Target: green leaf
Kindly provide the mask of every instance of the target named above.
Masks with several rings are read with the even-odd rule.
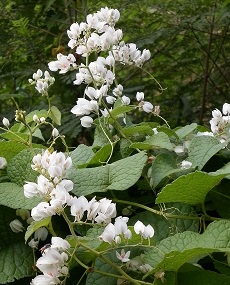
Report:
[[[0,224],[0,284],[5,284],[9,282],[13,282],[15,279],[19,279],[28,276],[32,276],[32,266],[34,262],[33,257],[32,249],[27,246],[24,241],[24,232],[14,233],[9,226],[10,222],[17,218],[15,210],[4,206],[0,206],[0,217],[1,215]],[[27,225],[25,221],[22,222],[25,228]]]
[[[27,228],[25,235],[25,240],[27,243],[27,241],[32,234],[38,229],[41,227],[47,227],[47,229],[51,221],[51,217],[46,217],[48,218],[45,218],[40,221],[35,221],[30,224]]]
[[[174,181],[170,184],[166,185],[158,195],[157,200],[156,198],[156,203],[179,202],[195,205],[201,203],[203,203],[208,192],[215,186],[223,179],[225,175],[219,175],[215,176],[204,172],[197,171],[181,176]]]
[[[131,111],[135,109],[137,107],[133,106],[126,106],[122,105],[124,106],[119,106],[114,108],[110,113],[113,118],[116,118],[118,116]]]
[[[25,116],[27,124],[31,123],[32,121],[33,123],[33,116],[36,115],[37,115],[39,119],[42,117],[47,118],[47,115],[48,111],[44,109],[40,110],[35,110],[26,115],[26,118]]]
[[[95,154],[92,149],[92,148],[83,144],[80,144],[75,150],[71,152],[70,157],[71,155],[72,161],[74,166],[77,167],[80,165],[85,164],[91,160],[94,156]]]
[[[17,184],[17,185],[22,186],[25,184],[25,181],[35,182],[38,175],[38,173],[34,171],[31,167],[32,159],[34,155],[34,153],[32,153],[30,149],[24,149],[13,158],[8,165],[7,170],[8,175],[12,183],[13,182]],[[41,150],[37,150],[35,151],[39,151]]]
[[[59,109],[57,107],[53,106],[50,109],[49,116],[54,123],[60,126],[61,124],[61,113]]]
[[[178,136],[180,139],[184,138],[189,134],[194,131],[197,127],[197,124],[196,123],[192,123],[192,124],[184,126],[185,127],[177,128],[175,131],[175,132]]]
[[[15,209],[21,208],[24,209],[29,209],[29,210],[36,206],[40,201],[40,199],[38,198],[29,199],[24,196],[24,192],[23,187],[11,182],[3,182],[5,183],[0,183],[0,205],[2,205]]]
[[[167,136],[164,132],[160,132],[150,137],[143,142],[132,143],[130,146],[130,148],[136,148],[140,149],[147,150],[158,148],[164,148],[169,150],[173,150],[173,146],[169,139],[168,134]]]
[[[120,142],[120,151],[122,158],[124,158],[130,156],[130,155],[134,150],[135,149],[131,149],[130,146],[130,141],[127,139],[121,138],[119,144]]]
[[[188,270],[180,272],[179,271],[178,278],[178,285],[185,285],[183,284],[190,285],[198,284],[201,285],[226,285],[230,284],[230,278],[227,276],[211,271],[202,269],[196,266],[193,270]]]
[[[97,126],[94,133],[94,141],[92,147],[95,148],[100,148],[106,145],[108,145],[109,141],[108,139],[109,137],[110,141],[114,141],[113,140],[111,136],[111,132],[110,134],[106,129],[106,126],[103,130],[102,127],[99,125],[97,125]],[[105,134],[106,132],[106,136]]]
[[[208,160],[225,146],[225,144],[226,143],[222,144],[216,138],[208,136],[199,136],[193,138],[190,144],[188,153],[189,155],[187,160],[191,162],[193,166],[193,167],[197,167],[200,171],[208,161]]]
[[[152,172],[151,177],[153,181],[153,183],[152,187],[154,188],[158,186],[158,185],[163,179],[176,172],[181,171],[181,169],[178,169],[177,166],[175,158],[170,154],[162,153],[158,155],[153,162],[152,167]]]
[[[107,160],[110,156],[112,152],[112,148],[111,144],[107,144],[97,151],[90,161],[87,164],[87,166],[94,166],[98,165],[105,164]],[[115,143],[113,143],[113,148],[115,145]]]
[[[11,282],[12,282],[16,279],[19,279],[27,276],[31,276],[33,273],[32,266],[34,262],[32,249],[30,248],[22,242],[18,242],[10,245],[0,251],[0,284],[5,284]]]
[[[122,131],[126,136],[131,136],[135,134],[136,134],[153,135],[154,133],[152,129],[149,125],[145,125],[144,124],[140,125],[136,125],[129,127],[123,128]]]
[[[27,143],[29,137],[29,133],[26,127],[19,123],[16,123],[6,132],[0,134],[1,137],[5,139],[22,143]]]
[[[22,150],[26,148],[27,147],[23,144],[18,142],[10,141],[0,141],[0,156],[5,158],[7,161],[9,163],[13,157],[17,154]]]
[[[93,168],[77,169],[72,168],[68,174],[68,178],[74,182],[75,186],[73,190],[74,194],[79,195],[87,195],[96,192],[104,192],[108,190],[126,190],[137,182],[140,177],[142,173],[142,170],[146,162],[147,158],[146,154],[143,151],[130,157],[122,159],[111,164],[106,164],[108,165]]]
[[[229,252],[230,221],[223,220],[213,222],[207,227],[206,231],[202,234],[187,231],[185,232],[176,234],[161,241],[157,246],[146,253],[144,257],[144,261],[153,267],[153,270],[146,275],[150,275],[159,270],[172,271],[176,271],[184,264],[193,258],[197,257],[214,252]]]
[[[163,215],[161,216],[155,214],[148,211],[139,213],[129,219],[129,225],[134,225],[137,220],[143,221],[145,225],[149,224],[153,227],[155,231],[153,239],[155,244],[158,244],[162,240],[179,232],[183,232],[187,230],[191,231],[198,232],[199,226],[199,221],[190,219],[180,219],[180,215],[187,216],[194,216],[194,212],[193,208],[189,205],[176,203],[168,203],[165,213],[169,214],[170,213],[174,215],[178,216],[178,218],[174,218],[166,219]]]

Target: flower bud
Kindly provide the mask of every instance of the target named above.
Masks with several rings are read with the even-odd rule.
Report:
[[[10,124],[9,120],[8,119],[4,117],[2,121],[4,126],[7,128],[9,128]]]
[[[59,132],[55,127],[52,131],[52,135],[54,138],[58,136],[59,134]]]
[[[7,162],[5,158],[4,157],[0,157],[0,169],[4,169],[7,165]]]
[[[23,226],[21,222],[18,220],[16,219],[12,221],[9,225],[12,231],[16,233],[22,232],[23,230]]]
[[[33,121],[37,123],[39,123],[39,119],[37,115],[35,115],[37,114],[33,115]]]

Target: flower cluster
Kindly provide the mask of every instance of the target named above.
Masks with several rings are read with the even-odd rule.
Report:
[[[225,133],[226,131],[227,126],[228,128],[228,123],[230,123],[230,104],[226,103],[223,104],[222,112],[218,109],[213,110],[212,113],[212,118],[210,121],[211,129],[214,135],[215,134],[219,134],[221,135]],[[222,141],[225,141],[226,138],[223,135]],[[229,130],[227,128],[227,133]]]
[[[72,161],[70,157],[66,158],[64,153],[55,151],[51,153],[48,149],[41,154],[38,154],[33,157],[33,164],[31,165],[32,169],[40,173],[40,174],[37,178],[37,183],[31,182],[27,182],[24,186],[24,195],[28,198],[32,198],[36,196],[40,197],[43,201],[33,208],[31,212],[32,217],[36,222],[46,217],[52,216],[56,214],[60,214],[66,206],[70,206],[70,214],[74,217],[74,221],[80,222],[85,215],[87,220],[99,223],[104,223],[106,224],[110,222],[112,218],[116,217],[116,205],[106,198],[97,201],[94,196],[89,202],[84,196],[76,197],[72,196],[69,192],[73,189],[73,181],[66,179],[64,179],[66,172],[72,165]]]
[[[77,70],[76,77],[73,83],[74,85],[87,84],[85,91],[84,98],[78,98],[77,103],[71,110],[72,113],[80,117],[81,125],[86,128],[91,127],[93,120],[89,115],[94,114],[99,115],[100,111],[105,118],[108,113],[108,109],[102,101],[103,96],[107,104],[113,105],[119,97],[123,105],[130,105],[130,98],[124,95],[122,96],[123,90],[123,86],[119,84],[114,85],[115,81],[115,66],[116,62],[129,65],[133,64],[139,67],[143,65],[145,61],[149,60],[151,56],[149,50],[144,49],[142,53],[135,44],[131,43],[127,44],[122,40],[123,35],[121,29],[115,29],[115,23],[119,20],[120,14],[118,10],[106,7],[93,14],[88,15],[85,22],[77,23],[73,23],[67,33],[69,40],[68,46],[73,50],[75,54],[70,53],[69,55],[57,54],[57,60],[53,61],[48,64],[51,71],[58,71],[63,74],[71,70]],[[137,95],[139,103],[138,107],[145,112],[152,112],[153,106],[150,102],[146,102]],[[89,54],[103,52],[104,57],[98,56],[95,61],[89,62]],[[78,65],[74,54],[81,56],[86,59],[85,62]],[[36,88],[40,91],[44,89],[43,85],[39,83]],[[34,75],[35,78],[40,77],[40,72]],[[100,109],[102,105],[105,109]]]
[[[29,79],[29,83],[33,85],[35,84],[36,85],[35,88],[38,92],[42,94],[42,96],[47,96],[48,92],[47,92],[49,87],[55,82],[55,78],[50,76],[49,72],[47,71],[44,72],[44,78],[42,78],[43,74],[43,73],[39,68],[36,73],[33,74],[33,79]]]
[[[59,237],[52,237],[51,244],[45,246],[41,249],[42,255],[36,262],[36,267],[44,274],[36,276],[31,282],[30,285],[37,285],[44,284],[42,285],[55,284],[61,284],[61,280],[58,278],[68,275],[68,271],[67,262],[69,257],[67,253],[68,249],[70,248],[70,244],[65,240]]]
[[[115,220],[114,224],[110,223],[106,226],[103,232],[100,236],[99,238],[104,241],[109,243],[110,244],[114,243],[119,244],[123,241],[121,240],[126,240],[126,241],[132,238],[132,233],[130,229],[128,228],[127,223],[129,219],[128,217],[124,217],[118,216]],[[134,230],[136,234],[140,234],[142,238],[147,239],[151,238],[154,234],[154,230],[152,226],[150,225],[145,226],[142,222],[138,220],[134,225]]]

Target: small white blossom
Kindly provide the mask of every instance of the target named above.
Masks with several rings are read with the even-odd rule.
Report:
[[[81,121],[81,125],[86,128],[90,128],[91,127],[93,123],[93,119],[91,117],[87,116],[83,116],[80,120]]]
[[[154,233],[154,230],[152,226],[150,225],[145,226],[142,222],[138,220],[134,225],[134,230],[136,234],[140,234],[144,239],[153,237]]]
[[[116,250],[116,257],[123,263],[127,262],[131,259],[129,259],[130,255],[130,251],[128,251],[125,253],[124,249],[122,249],[120,255]]]
[[[144,99],[144,93],[142,92],[137,92],[136,97],[137,101],[143,101]]]
[[[148,113],[152,112],[153,108],[153,105],[149,102],[145,101],[145,103],[144,101],[142,107],[144,112]]]
[[[230,104],[226,103],[225,104],[224,102],[222,111],[224,115],[230,115]]]

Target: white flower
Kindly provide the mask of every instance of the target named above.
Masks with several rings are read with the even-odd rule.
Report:
[[[81,123],[82,126],[86,128],[90,128],[91,127],[93,123],[93,119],[92,118],[88,116],[85,116],[80,119]]]
[[[150,225],[145,226],[142,222],[138,220],[134,225],[134,230],[136,234],[140,234],[144,239],[153,237],[154,233],[154,230],[152,226]]]
[[[116,235],[115,230],[115,228],[113,224],[111,223],[109,223],[105,228],[103,232],[99,237],[99,239],[109,243],[110,245],[114,240]]]
[[[98,223],[110,223],[112,218],[116,217],[116,204],[110,202],[112,201],[106,198],[102,198],[104,199],[99,200],[98,214],[95,220]]]
[[[57,249],[59,251],[65,251],[70,248],[70,244],[68,243],[69,242],[59,237],[52,237],[51,240],[51,248]]]
[[[4,169],[7,165],[7,162],[5,158],[4,157],[0,157],[0,169]]]
[[[7,128],[9,128],[10,124],[9,120],[8,119],[4,117],[2,121],[3,125]]]
[[[32,209],[31,214],[31,215],[35,221],[39,221],[43,219],[44,218],[49,217],[56,214],[55,209],[48,204],[50,203],[44,202],[40,202],[37,206]]]
[[[121,96],[123,97],[121,98],[123,103],[125,104],[123,105],[129,105],[130,103],[130,98],[124,95],[125,96]]]
[[[123,248],[121,251],[121,254],[119,254],[116,250],[116,257],[124,263],[129,261],[130,259],[129,260],[130,252],[131,251],[127,251],[126,254]]]
[[[16,233],[23,232],[23,230],[24,228],[22,223],[17,219],[13,220],[12,223],[11,221],[9,225],[12,231]]]
[[[152,112],[153,108],[153,105],[149,102],[145,101],[145,103],[144,101],[142,107],[144,112],[148,113]]]
[[[84,215],[84,213],[88,208],[88,200],[83,196],[78,197],[80,198],[74,197],[72,198],[70,202],[71,206],[70,211],[71,211],[71,215],[75,217],[75,221],[80,222]]]
[[[30,285],[51,285],[60,284],[60,280],[56,277],[54,277],[48,274],[43,274],[45,275],[39,275],[34,278],[31,282]]]
[[[192,167],[192,163],[188,161],[184,160],[181,162],[181,168],[184,169],[188,169]]]
[[[143,101],[144,99],[144,93],[142,92],[137,92],[136,97],[137,101]]]
[[[112,104],[116,101],[116,98],[112,96],[107,96],[106,99],[107,103]]]
[[[43,273],[58,277],[62,275],[61,270],[61,269],[65,264],[65,263],[68,259],[68,255],[64,252],[58,252],[57,250],[50,247],[46,249],[45,250],[42,256],[37,260],[36,265]]]
[[[225,104],[224,102],[222,111],[224,115],[229,115],[230,113],[230,104],[226,103]]]
[[[216,109],[212,111],[212,114],[213,118],[214,118],[218,119],[222,117],[222,112],[221,114],[220,110]]]

